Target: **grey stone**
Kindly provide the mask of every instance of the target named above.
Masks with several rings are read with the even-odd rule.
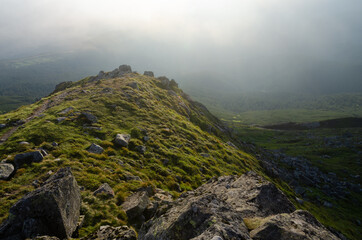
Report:
[[[35,162],[40,162],[42,161],[44,157],[41,151],[32,151],[34,152],[30,152],[19,154],[17,154],[14,159],[14,163],[16,168],[18,169],[19,168],[24,164],[29,164]]]
[[[131,66],[127,65],[120,65],[119,68],[118,68],[121,75],[128,73],[132,73],[132,71]]]
[[[53,175],[40,187],[26,195],[10,208],[9,218],[0,226],[0,239],[7,238],[11,239],[14,236],[20,236],[21,239],[47,235],[57,237],[61,239],[70,238],[76,228],[79,217],[81,198],[79,188],[75,179],[71,172],[70,168],[63,168]]]
[[[139,191],[129,196],[121,206],[126,213],[129,219],[136,219],[141,216],[144,211],[147,207],[149,203],[149,199],[148,195],[146,191]]]
[[[79,117],[81,119],[90,124],[97,123],[98,120],[97,117],[90,113],[86,112],[82,112]]]
[[[101,226],[99,230],[95,233],[87,238],[88,239],[107,240],[137,240],[137,235],[135,231],[129,227],[127,226],[114,227],[106,225],[107,226]]]
[[[30,145],[30,143],[25,141],[21,141],[23,142],[19,142],[19,145]]]
[[[69,107],[65,109],[58,113],[60,115],[64,115],[68,113],[74,109],[73,107]]]
[[[86,150],[91,153],[100,154],[104,152],[104,149],[100,146],[94,143],[90,144],[92,145]]]
[[[129,83],[126,85],[134,89],[139,90],[139,87],[137,82],[131,82],[133,83]]]
[[[15,169],[13,165],[9,163],[0,163],[0,180],[9,180],[14,173],[15,171]]]
[[[6,126],[6,124],[0,124],[0,129],[7,127]]]
[[[93,195],[104,194],[108,196],[108,197],[112,197],[112,199],[115,195],[113,190],[109,185],[108,183],[106,183],[102,184],[96,191],[94,191]]]
[[[114,143],[118,146],[123,147],[127,147],[129,142],[131,138],[132,137],[128,134],[117,134],[114,140]]]
[[[57,120],[58,124],[59,123],[63,121],[66,120],[66,117],[58,117]]]
[[[145,76],[154,77],[154,73],[151,71],[144,71],[144,74]]]
[[[136,146],[135,150],[136,148],[136,152],[137,151],[142,154],[144,154],[146,151],[146,146],[142,145],[138,145],[140,146]]]

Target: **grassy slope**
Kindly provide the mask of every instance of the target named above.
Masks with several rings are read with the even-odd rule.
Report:
[[[353,133],[355,142],[360,142],[355,136],[362,136],[362,129],[323,129],[303,131],[282,131],[270,130],[241,125],[234,124],[234,128],[237,129],[238,134],[244,141],[251,142],[270,150],[277,149],[282,149],[287,155],[294,156],[304,156],[323,171],[336,173],[339,178],[349,182],[356,182],[356,179],[351,176],[359,175],[362,171],[362,167],[359,161],[360,157],[357,152],[346,147],[337,148],[324,145],[324,137],[341,136],[346,133]],[[313,194],[309,197],[312,199],[319,198],[333,203],[334,208],[329,208],[314,204],[310,202],[305,202],[301,207],[310,211],[322,222],[327,225],[335,228],[342,232],[350,239],[359,239],[362,227],[357,224],[356,220],[362,220],[362,211],[360,207],[362,200],[362,193],[358,193],[352,192],[351,196],[347,199],[332,199],[323,194],[318,188],[312,188]],[[331,158],[323,158],[322,155],[329,155]],[[362,146],[359,144],[359,150],[362,150]],[[357,182],[362,184],[361,179]]]
[[[41,147],[48,149],[50,154],[40,163],[36,163],[19,169],[11,181],[1,181],[0,200],[0,222],[6,218],[10,207],[27,192],[33,191],[32,181],[45,179],[49,170],[55,171],[61,167],[71,166],[79,185],[86,189],[82,192],[82,204],[81,213],[86,215],[84,226],[81,230],[81,237],[86,235],[102,224],[120,225],[127,222],[126,215],[119,206],[127,195],[140,187],[150,185],[170,191],[174,196],[179,196],[178,187],[183,191],[195,188],[213,176],[232,174],[240,174],[251,169],[259,171],[257,160],[246,153],[235,149],[224,143],[229,140],[226,136],[221,138],[202,130],[213,123],[204,110],[194,106],[180,95],[181,90],[175,89],[180,96],[173,96],[167,90],[156,87],[157,79],[132,73],[128,78],[104,80],[87,84],[87,78],[72,87],[42,100],[30,106],[24,106],[15,111],[0,116],[0,123],[6,122],[6,119],[24,119],[47,99],[52,99],[61,94],[68,93],[64,99],[38,117],[24,125],[0,147],[0,157],[11,161],[17,153],[28,151]],[[92,125],[102,128],[99,130],[91,130],[82,128],[84,123],[77,118],[79,112],[88,111],[98,117],[98,123]],[[115,190],[116,198],[110,199],[92,196],[92,192],[105,181]],[[132,133],[133,137],[129,148],[118,148],[113,145],[112,141],[116,133]],[[106,151],[102,154],[93,154],[85,151],[93,142],[102,146]],[[66,120],[58,123],[59,112],[70,106],[74,108],[67,116]],[[143,155],[137,152],[131,146],[145,144],[148,151]],[[151,140],[146,143],[141,140],[144,135],[138,128],[146,129]],[[126,85],[134,81],[138,83],[140,90],[134,90]],[[127,180],[128,175],[139,176],[143,181]],[[179,104],[182,100],[191,110],[190,114]],[[19,146],[20,141],[29,141],[29,146]],[[50,146],[53,141],[59,143],[58,147]],[[199,154],[208,152],[209,156],[204,157]],[[3,129],[1,135],[8,129]],[[168,164],[164,164],[167,158]]]

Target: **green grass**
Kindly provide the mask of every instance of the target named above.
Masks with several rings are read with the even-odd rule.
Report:
[[[66,89],[47,98],[56,104],[17,130],[0,148],[0,157],[11,162],[16,154],[42,147],[48,150],[49,154],[43,162],[22,167],[11,181],[1,181],[0,202],[0,222],[6,218],[10,207],[27,192],[35,188],[30,184],[36,179],[43,179],[49,170],[54,172],[61,167],[70,166],[80,186],[84,187],[81,213],[86,215],[84,226],[81,230],[81,237],[92,232],[102,224],[121,225],[128,222],[120,205],[124,199],[139,187],[151,185],[168,191],[175,197],[179,195],[178,188],[184,191],[196,188],[213,176],[241,174],[251,169],[261,173],[258,160],[242,151],[232,148],[225,143],[231,139],[217,131],[211,133],[204,131],[218,122],[210,113],[181,97],[182,93],[181,89],[174,89],[179,95],[178,97],[170,95],[167,90],[157,87],[158,79],[132,73],[127,79],[111,79],[94,82],[81,81]],[[15,111],[0,115],[0,124],[10,119],[25,119],[47,99],[41,101],[29,106],[24,106]],[[92,192],[105,182],[113,188],[117,197],[110,199],[92,196]],[[79,112],[89,111],[99,119],[93,126],[101,129],[85,129],[83,120],[78,118]],[[112,141],[117,133],[128,133],[133,136],[128,148],[115,147]],[[93,143],[101,145],[106,151],[101,154],[92,154],[85,151]],[[69,107],[74,109],[65,115],[66,119],[58,123],[59,112]],[[127,86],[128,82],[137,81],[141,90],[135,90]],[[143,144],[147,149],[145,154],[138,153],[134,147]],[[141,181],[126,180],[128,175],[140,176]],[[31,142],[29,146],[19,148],[19,141]],[[57,103],[56,98],[65,92],[69,94]],[[144,130],[146,130],[150,140],[146,142],[141,141],[145,135]],[[112,88],[111,94],[103,92],[104,88]],[[54,140],[60,146],[54,147],[50,146]],[[200,153],[208,153],[211,157],[203,157]],[[181,102],[187,106],[188,110],[181,106]],[[166,158],[168,164],[163,164]],[[8,130],[4,129],[1,134]]]

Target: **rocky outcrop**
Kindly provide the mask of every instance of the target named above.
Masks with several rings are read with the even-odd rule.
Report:
[[[29,164],[35,162],[40,162],[42,161],[44,157],[44,153],[43,153],[40,151],[32,151],[34,152],[30,152],[18,154],[15,156],[14,161],[15,166],[17,169],[21,167],[24,164]]]
[[[114,140],[114,142],[117,146],[122,147],[127,147],[129,142],[131,138],[132,137],[128,134],[117,134]]]
[[[13,174],[14,174],[15,170],[13,165],[9,163],[0,163],[0,180],[9,180]]]
[[[9,218],[0,226],[0,239],[17,239],[32,238],[38,236],[54,236],[62,239],[70,237],[76,228],[79,216],[81,200],[80,191],[76,181],[69,168],[63,168],[53,175],[40,187],[26,195],[10,208]]]
[[[109,185],[108,183],[106,183],[102,184],[96,191],[94,191],[93,195],[97,195],[102,194],[108,197],[114,197],[115,195],[113,190]]]
[[[119,77],[123,77],[126,74],[132,73],[132,71],[131,66],[127,65],[120,65],[119,67],[110,72],[108,72],[100,71],[97,76],[92,77],[90,80],[91,81],[95,81],[103,79],[107,79]]]
[[[106,240],[112,240],[136,240],[137,238],[136,232],[131,228],[127,226],[113,227],[107,225],[105,226],[101,226],[99,230],[97,232],[86,238],[84,239],[91,240],[89,239]]]
[[[100,154],[104,152],[104,149],[100,146],[94,143],[90,144],[92,145],[86,150],[91,153]]]
[[[285,195],[272,184],[266,181],[252,171],[239,177],[232,176],[222,177],[216,179],[212,179],[207,183],[195,190],[182,194],[179,199],[172,203],[168,210],[161,214],[157,213],[151,220],[142,225],[139,235],[139,239],[159,239],[157,240],[167,239],[260,239],[339,239],[324,227],[311,215],[307,212],[303,211],[295,211],[295,208]],[[257,227],[251,228],[249,223],[256,219],[253,225]],[[265,234],[265,229],[271,229],[271,232]]]
[[[144,74],[145,76],[154,77],[154,73],[151,71],[144,71]]]

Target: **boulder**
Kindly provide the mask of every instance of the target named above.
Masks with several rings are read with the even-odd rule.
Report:
[[[79,117],[80,119],[85,121],[85,122],[90,124],[97,123],[98,119],[97,121],[97,117],[90,113],[86,112],[82,112]]]
[[[118,69],[120,74],[121,75],[129,73],[133,73],[132,72],[131,66],[127,65],[120,65]]]
[[[108,197],[112,197],[112,199],[115,195],[113,190],[109,185],[108,183],[106,183],[102,184],[96,191],[94,191],[93,195],[97,195],[102,194],[106,195]]]
[[[114,143],[118,146],[123,147],[127,147],[129,142],[131,138],[132,137],[128,134],[117,134],[114,140]]]
[[[136,219],[142,215],[144,211],[147,207],[149,203],[149,197],[146,191],[139,191],[129,196],[121,206],[126,213],[129,219]]]
[[[48,178],[42,186],[27,194],[14,205],[10,209],[9,217],[0,227],[0,239],[6,238],[11,239],[22,238],[32,238],[38,236],[54,236],[63,239],[70,237],[76,228],[79,217],[81,201],[80,191],[76,181],[69,167],[60,169],[57,173]]]
[[[139,90],[139,87],[137,82],[132,82],[130,83],[129,83],[126,85],[134,89]]]
[[[12,164],[8,163],[0,163],[0,180],[9,180],[15,171],[14,166]]]
[[[161,81],[160,82],[162,87],[166,89],[170,88],[169,87],[170,81],[167,77],[163,76],[157,78]]]
[[[32,151],[34,152],[30,152],[19,154],[17,154],[14,159],[14,163],[16,168],[18,169],[19,168],[24,164],[30,164],[34,162],[40,162],[43,160],[44,156],[41,152],[42,151]]]
[[[339,239],[324,227],[311,215],[304,211],[298,212],[288,198],[272,184],[259,176],[253,172],[248,172],[240,177],[232,176],[227,176],[210,179],[209,182],[201,186],[196,190],[184,193],[164,211],[158,209],[154,217],[144,224],[140,230],[139,235],[139,239],[149,240],[164,239],[250,239]],[[294,227],[293,223],[295,220],[298,234],[287,234],[274,237],[271,231],[270,236],[275,238],[269,238],[269,235],[261,235],[262,229],[267,226],[267,222],[272,220],[277,229],[282,229],[279,231],[294,231]],[[251,230],[248,219],[257,219],[258,225]],[[300,230],[305,232],[302,238],[298,235]],[[248,232],[253,229],[252,233]]]
[[[142,145],[138,145],[140,146],[136,146],[135,149],[137,151],[142,154],[144,154],[146,151],[146,146]]]
[[[251,236],[253,240],[279,240],[302,239],[328,239],[333,240],[340,239],[328,230],[313,217],[308,211],[298,210],[290,214],[279,214],[271,217],[271,218],[264,220],[260,226],[250,232],[250,236]]]
[[[90,236],[87,237],[87,239],[107,240],[113,239],[116,240],[137,240],[137,236],[135,231],[131,228],[127,226],[114,227],[106,225],[107,226],[101,226],[99,230],[95,233]]]
[[[104,149],[100,146],[94,143],[90,144],[92,145],[86,150],[91,153],[100,154],[104,152]]]
[[[154,73],[151,71],[144,71],[144,74],[145,76],[154,77]]]

